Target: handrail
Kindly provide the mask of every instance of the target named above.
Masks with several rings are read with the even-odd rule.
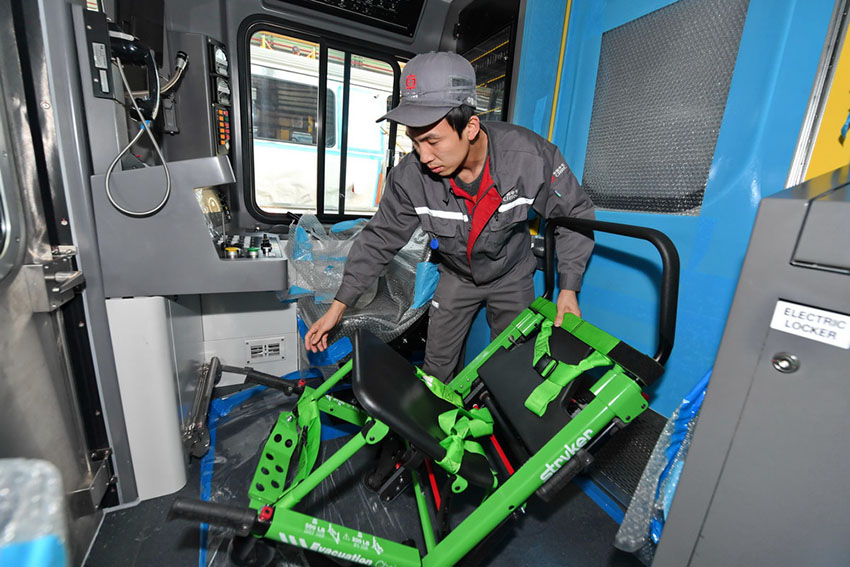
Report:
[[[676,248],[671,239],[661,232],[650,228],[588,219],[563,217],[547,220],[545,235],[545,249],[544,264],[545,286],[544,297],[551,300],[554,289],[555,252],[554,247],[555,230],[558,226],[583,233],[598,231],[646,240],[653,244],[661,256],[663,269],[661,287],[658,345],[654,360],[663,365],[667,361],[673,346],[676,324],[679,280],[679,258]]]

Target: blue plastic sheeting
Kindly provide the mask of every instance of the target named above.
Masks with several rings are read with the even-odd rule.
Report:
[[[336,363],[353,351],[352,343],[348,337],[344,337],[330,345],[325,351],[315,353],[307,351],[308,360],[311,367],[318,367],[329,366]],[[297,321],[299,336],[303,339],[308,329],[300,316]]]
[[[207,424],[210,440],[210,446],[208,451],[201,460],[200,467],[201,500],[209,501],[211,492],[211,483],[215,458],[216,430],[220,418],[226,416],[234,409],[253,396],[267,389],[264,385],[251,388],[223,398],[212,400],[209,411]],[[200,542],[199,567],[207,567],[207,549],[208,523],[202,523],[200,530]]]
[[[653,517],[650,523],[650,533],[653,543],[658,544],[681,474],[685,461],[687,446],[683,446],[691,424],[698,414],[705,396],[707,386],[711,375],[710,370],[685,397],[680,407],[678,416],[674,422],[674,426],[669,445],[666,449],[667,464],[660,475],[656,492],[656,508],[660,510],[660,515]]]
[[[622,523],[625,513],[622,509],[608,494],[589,478],[584,476],[577,476],[574,480],[575,484],[579,486],[587,496],[612,518],[618,525]]]
[[[0,566],[31,567],[65,567],[67,563],[64,545],[56,535],[48,535],[31,541],[14,543],[4,546],[0,546]]]
[[[300,225],[295,227],[295,233],[293,241],[293,246],[292,261],[302,261],[313,262],[312,246],[310,242],[309,236],[305,230]]]
[[[279,291],[276,297],[283,303],[291,303],[295,302],[302,297],[310,296],[315,293],[311,290],[297,285],[293,285],[289,287],[285,297]]]
[[[330,229],[330,233],[339,233],[344,232],[353,228],[356,228],[359,224],[368,222],[363,218],[345,221],[334,224]]]
[[[412,302],[411,309],[417,309],[425,306],[432,298],[439,281],[439,273],[437,264],[427,261],[417,264],[415,284],[414,297]]]

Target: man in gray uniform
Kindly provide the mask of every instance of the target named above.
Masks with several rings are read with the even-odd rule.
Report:
[[[537,263],[532,253],[528,221],[532,209],[545,218],[570,217],[594,218],[593,203],[580,186],[557,147],[525,128],[500,122],[481,122],[475,114],[475,75],[472,66],[460,55],[440,52],[416,56],[405,66],[401,80],[401,103],[379,120],[388,119],[405,125],[415,150],[389,172],[379,209],[354,243],[347,259],[342,283],[329,310],[305,333],[305,348],[314,352],[326,350],[328,332],[338,323],[343,313],[374,281],[418,226],[435,237],[441,261],[439,283],[432,301],[423,370],[446,382],[456,367],[462,347],[478,308],[484,302],[493,339],[534,299],[533,275]],[[576,296],[593,243],[592,238],[559,227],[556,240],[561,291],[557,299],[557,326],[567,312],[581,315]]]

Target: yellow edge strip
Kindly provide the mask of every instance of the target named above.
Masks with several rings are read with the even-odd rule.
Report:
[[[842,43],[833,78],[826,101],[812,151],[806,171],[805,180],[808,180],[838,168],[850,162],[850,140],[840,140],[840,130],[847,119],[850,106],[850,37],[845,36]]]
[[[493,52],[509,43],[509,40],[508,40],[496,46],[475,58],[471,60],[470,59],[470,63],[473,63],[477,61],[487,55]]]
[[[498,80],[503,79],[506,75],[507,74],[503,74],[496,77],[492,78],[485,82],[477,85],[477,88],[485,87],[491,83]]]
[[[556,76],[556,81],[553,98],[548,135],[548,141],[552,142],[555,120],[557,103],[558,101],[565,50],[566,41],[572,0],[567,0],[565,12],[563,28],[560,51],[558,66]]]

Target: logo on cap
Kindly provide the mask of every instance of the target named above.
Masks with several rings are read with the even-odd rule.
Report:
[[[406,89],[410,90],[411,89],[415,88],[417,80],[415,75],[412,74],[407,76],[405,83]]]

